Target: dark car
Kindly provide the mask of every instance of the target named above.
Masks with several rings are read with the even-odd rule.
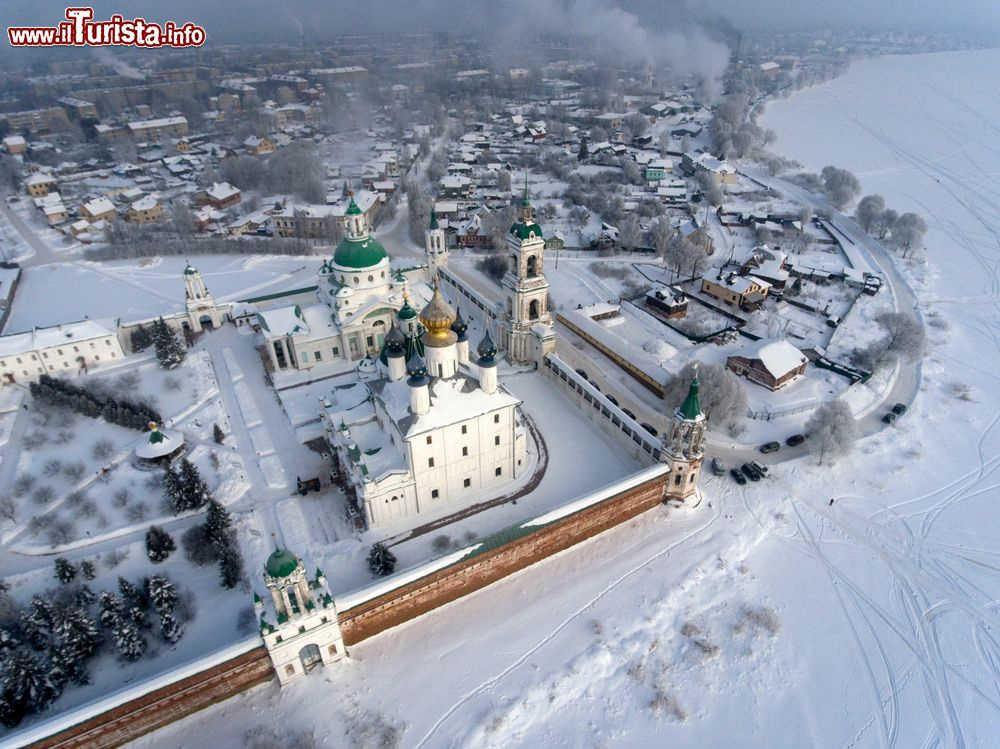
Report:
[[[776,441],[772,441],[764,444],[760,446],[759,451],[765,454],[776,452],[780,449],[780,443]]]
[[[613,404],[617,406],[620,405],[618,401],[614,396],[610,394],[606,394],[605,396],[608,401]]]
[[[797,434],[789,437],[786,441],[786,445],[790,447],[794,447],[803,444],[806,438],[803,434]]]
[[[897,403],[892,407],[891,412],[896,415],[899,416],[903,415],[907,410],[907,406],[902,403]]]
[[[635,418],[636,420],[636,415],[628,409],[626,408],[621,408],[622,412],[630,418],[634,420]]]
[[[746,485],[747,479],[740,470],[734,468],[730,469],[730,473],[733,479],[740,485]]]
[[[751,465],[747,463],[745,463],[741,466],[741,470],[744,475],[752,481],[756,482],[760,480],[761,477],[757,470]]]
[[[585,379],[589,379],[588,375],[587,374],[584,370],[580,369],[575,369],[575,372],[580,376]]]
[[[591,386],[596,390],[601,393],[601,389],[599,386],[596,382],[590,381]]]
[[[640,426],[648,432],[655,437],[659,434],[655,427],[647,423],[641,423]]]
[[[888,412],[882,417],[882,421],[887,424],[892,424],[897,418],[897,414],[892,412]]]

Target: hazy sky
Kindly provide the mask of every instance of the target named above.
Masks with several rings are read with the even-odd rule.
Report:
[[[531,24],[531,18],[559,19],[576,18],[577,23],[587,22],[582,16],[633,16],[637,25],[669,28],[681,17],[725,18],[738,26],[775,29],[788,28],[846,26],[911,29],[1000,29],[1000,0],[829,0],[820,3],[807,0],[544,0],[323,0],[256,0],[221,2],[213,0],[96,0],[92,3],[99,19],[118,13],[155,20],[193,21],[206,27],[210,35],[221,41],[232,35],[296,35],[299,23],[313,39],[324,34],[365,33],[375,31],[430,30],[437,28],[494,27],[499,23]],[[60,19],[66,6],[65,0],[3,0],[6,25],[50,24]]]

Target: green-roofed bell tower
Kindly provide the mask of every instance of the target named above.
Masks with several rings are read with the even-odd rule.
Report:
[[[661,453],[661,460],[669,465],[671,470],[666,491],[667,498],[685,499],[691,496],[696,490],[704,456],[704,439],[706,424],[706,419],[701,409],[699,398],[700,386],[696,364],[686,397],[675,412],[668,432],[664,437]]]
[[[428,227],[425,232],[425,251],[429,277],[432,282],[437,278],[439,269],[448,266],[448,249],[445,231],[440,225],[434,209],[432,209]]]
[[[551,316],[547,308],[549,284],[544,274],[544,240],[541,227],[535,222],[525,174],[525,184],[518,221],[512,225],[507,237],[508,269],[502,280],[505,301],[504,320],[506,327],[507,359],[513,364],[541,363],[543,355],[554,349],[554,335]]]

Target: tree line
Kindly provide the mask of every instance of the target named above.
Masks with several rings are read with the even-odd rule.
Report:
[[[43,374],[38,381],[30,384],[29,388],[33,397],[42,403],[67,408],[80,414],[94,418],[102,418],[110,423],[137,430],[145,430],[150,422],[161,422],[162,418],[157,410],[147,403],[115,398],[108,395],[98,394],[89,389],[72,384],[66,381]]]

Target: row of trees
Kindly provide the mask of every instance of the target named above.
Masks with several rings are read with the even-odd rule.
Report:
[[[846,208],[861,192],[860,182],[852,172],[832,166],[825,166],[818,175],[814,173],[802,173],[794,175],[790,180],[815,193],[825,196],[830,204],[839,210]]]
[[[115,398],[106,394],[99,394],[90,389],[75,385],[65,380],[42,374],[37,382],[31,383],[30,390],[34,398],[40,403],[65,408],[93,418],[102,418],[108,422],[128,428],[142,430],[152,421],[161,422],[160,414],[150,405],[146,403]]]
[[[152,575],[136,585],[120,577],[117,591],[103,591],[97,597],[85,583],[76,582],[77,576],[92,580],[93,566],[76,568],[64,558],[56,561],[56,577],[63,584],[57,589],[34,595],[26,608],[18,607],[9,596],[6,586],[0,583],[0,723],[9,727],[16,726],[27,716],[45,709],[60,696],[68,684],[86,684],[89,680],[89,662],[106,646],[124,662],[134,662],[146,653],[149,646],[145,633],[153,629],[150,613],[156,616],[158,636],[167,643],[176,643],[184,633],[183,620],[190,615],[173,584],[164,576]]]
[[[880,194],[871,194],[862,198],[858,204],[854,215],[860,226],[869,234],[883,240],[900,250],[904,257],[908,257],[913,251],[921,245],[928,226],[922,217],[912,212],[906,212],[900,215],[895,210],[886,207],[885,199]]]

